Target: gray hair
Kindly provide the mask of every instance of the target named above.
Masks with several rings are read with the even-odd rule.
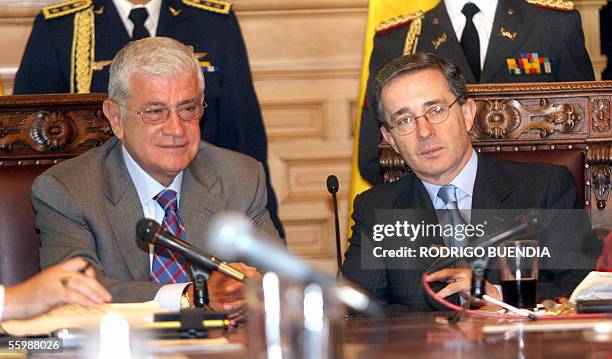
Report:
[[[449,89],[458,99],[459,104],[464,105],[468,97],[468,91],[465,79],[459,67],[452,62],[441,58],[429,53],[416,53],[411,55],[406,55],[395,59],[388,63],[383,69],[378,72],[374,81],[373,90],[371,101],[375,106],[376,114],[379,122],[386,126],[381,99],[381,95],[384,88],[391,81],[403,75],[410,74],[429,69],[437,70],[444,75],[448,83]]]
[[[198,61],[194,54],[193,48],[184,45],[178,41],[164,37],[151,37],[131,42],[119,51],[114,58],[110,67],[110,75],[108,89],[110,99],[118,103],[122,104],[125,99],[131,95],[130,81],[135,74],[143,74],[164,77],[177,76],[189,71],[194,71],[197,76],[200,90],[203,95],[204,89],[204,78]]]

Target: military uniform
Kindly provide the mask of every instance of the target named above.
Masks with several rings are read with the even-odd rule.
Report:
[[[387,21],[377,27],[369,70],[368,88],[365,101],[370,101],[372,83],[377,73],[391,60],[402,55],[417,52],[428,52],[453,61],[462,71],[468,83],[550,82],[565,81],[585,81],[594,80],[593,68],[585,47],[580,15],[571,1],[545,0],[499,0],[486,55],[480,78],[476,79],[464,55],[443,1],[427,13],[417,12]],[[361,122],[359,152],[359,167],[362,176],[373,184],[383,183],[379,165],[379,145],[381,137],[374,109],[364,103]]]
[[[267,139],[261,113],[252,82],[246,50],[237,20],[229,2],[215,0],[163,0],[156,35],[173,38],[193,47],[199,59],[206,83],[205,89],[207,106],[201,125],[202,136],[205,141],[249,155],[263,163],[268,180],[268,195],[270,214],[280,234],[284,237],[283,229],[278,217],[276,198],[269,182],[269,172],[267,164]],[[131,40],[111,0],[72,0],[44,8],[36,18],[15,82],[14,94],[107,92],[110,62],[116,53]]]

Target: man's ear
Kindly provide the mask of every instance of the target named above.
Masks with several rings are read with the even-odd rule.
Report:
[[[465,103],[461,106],[467,131],[469,132],[473,126],[476,114],[476,106],[475,102],[472,98],[468,98]]]
[[[384,124],[380,128],[381,133],[386,142],[391,146],[396,153],[400,154],[398,147],[396,145],[395,140],[392,135],[390,131],[389,131]]]
[[[121,121],[121,109],[119,105],[115,102],[107,98],[103,103],[103,112],[109,121],[114,134],[118,139],[122,139],[124,133]]]

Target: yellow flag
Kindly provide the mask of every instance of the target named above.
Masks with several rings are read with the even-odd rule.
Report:
[[[369,5],[367,29],[365,37],[364,52],[358,105],[362,106],[363,104],[367,82],[369,75],[369,65],[375,32],[375,28],[382,22],[398,16],[403,15],[419,10],[426,11],[431,9],[436,6],[439,0],[370,0]],[[359,117],[356,122],[353,152],[351,185],[349,197],[349,211],[348,234],[350,236],[353,223],[351,216],[354,197],[372,186],[367,181],[361,177],[358,167],[358,162],[359,134],[361,118],[361,111],[359,111]]]

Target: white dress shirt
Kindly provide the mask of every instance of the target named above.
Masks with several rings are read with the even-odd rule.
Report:
[[[129,18],[129,14],[133,8],[143,7],[147,9],[149,16],[145,22],[144,26],[152,37],[156,35],[156,33],[159,21],[162,0],[150,0],[147,4],[143,5],[142,4],[136,5],[127,0],[112,0],[122,21],[130,37],[132,37],[134,25]]]
[[[473,16],[473,21],[479,36],[480,52],[480,67],[483,68],[486,55],[491,34],[497,6],[498,0],[443,0],[458,40],[460,40],[466,24],[466,16],[461,12],[465,4],[469,3],[473,3],[481,10]]]
[[[163,190],[169,188],[177,192],[177,198],[180,209],[180,197],[183,174],[182,171],[176,176],[170,186],[165,187],[158,182],[142,169],[122,145],[123,158],[130,176],[138,194],[145,218],[153,219],[159,223],[163,222],[165,211],[154,198],[159,193]],[[163,286],[156,294],[155,300],[161,308],[178,311],[180,308],[180,300],[184,289],[190,283],[178,283]],[[152,266],[153,254],[153,245],[149,245],[150,271]]]
[[[466,223],[470,223],[473,193],[478,163],[478,157],[475,151],[472,150],[471,156],[468,162],[458,175],[448,183],[457,187],[456,193],[457,197],[457,205]],[[442,186],[422,181],[423,184],[432,202],[434,209],[440,210],[447,209],[446,205],[442,199],[437,196],[439,190]]]

